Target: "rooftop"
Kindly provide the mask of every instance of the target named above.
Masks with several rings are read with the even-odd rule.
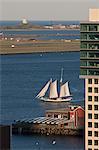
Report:
[[[87,21],[81,21],[80,24],[99,24],[99,21],[91,21],[85,20]]]
[[[73,106],[71,105],[67,108],[63,108],[51,110],[47,110],[46,112],[60,112],[58,113],[62,112],[60,113],[64,112],[62,113],[66,112],[73,111],[77,108],[79,107],[82,108],[81,106]]]
[[[99,21],[99,9],[89,9],[89,21],[94,21],[92,22],[96,21]]]

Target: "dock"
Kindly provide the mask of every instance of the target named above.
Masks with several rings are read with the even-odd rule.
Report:
[[[67,135],[83,135],[84,127],[84,109],[80,106],[70,106],[69,108],[65,108],[53,110],[47,110],[45,116],[41,117],[33,118],[24,118],[20,120],[15,120],[12,125],[12,132],[15,134],[44,134],[48,135],[52,134]]]
[[[56,134],[61,135],[83,135],[83,129],[78,129],[70,126],[70,128],[66,127],[66,125],[67,123],[72,124],[72,119],[70,122],[70,120],[68,121],[67,119],[59,118],[42,117],[41,117],[37,117],[39,118],[24,119],[15,121],[12,126],[12,130],[13,134],[44,134],[49,135],[53,134],[58,135]]]

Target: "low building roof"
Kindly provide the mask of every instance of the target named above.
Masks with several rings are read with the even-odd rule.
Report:
[[[80,108],[84,110],[81,106],[73,105],[71,105],[67,108],[63,108],[51,110],[47,110],[46,113],[67,113],[71,111],[78,110],[76,109]]]
[[[99,21],[89,21],[85,20],[87,21],[81,21],[80,24],[99,24]]]
[[[73,122],[73,120],[69,120],[66,118],[59,118],[45,117],[37,117],[39,118],[34,118],[30,119],[26,118],[28,119],[25,118],[23,122],[23,120],[18,120],[14,123],[18,124],[19,122],[19,124],[22,123],[33,123],[36,124],[34,123],[42,124],[46,124],[44,123],[49,124],[62,124],[66,123]]]

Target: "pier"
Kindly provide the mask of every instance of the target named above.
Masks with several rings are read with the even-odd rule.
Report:
[[[84,125],[84,109],[80,106],[76,107],[72,106],[73,107],[67,108],[54,110],[50,110],[46,111],[46,113],[44,117],[30,118],[26,118],[19,120],[14,121],[14,123],[12,125],[12,130],[14,134],[34,134],[34,133],[50,135],[51,134],[68,135],[83,135]]]
[[[39,118],[35,118],[19,120],[15,121],[13,125],[12,126],[12,130],[13,134],[44,134],[49,135],[53,134],[64,135],[83,135],[83,129],[79,129],[69,126],[71,127],[66,127],[67,125],[67,123],[72,124],[72,120],[70,121],[69,121],[66,119],[59,118],[61,119],[56,118],[42,117],[37,117]]]

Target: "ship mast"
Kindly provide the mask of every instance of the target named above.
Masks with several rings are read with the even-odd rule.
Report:
[[[61,86],[63,79],[63,68],[61,68],[61,73],[60,84]]]

